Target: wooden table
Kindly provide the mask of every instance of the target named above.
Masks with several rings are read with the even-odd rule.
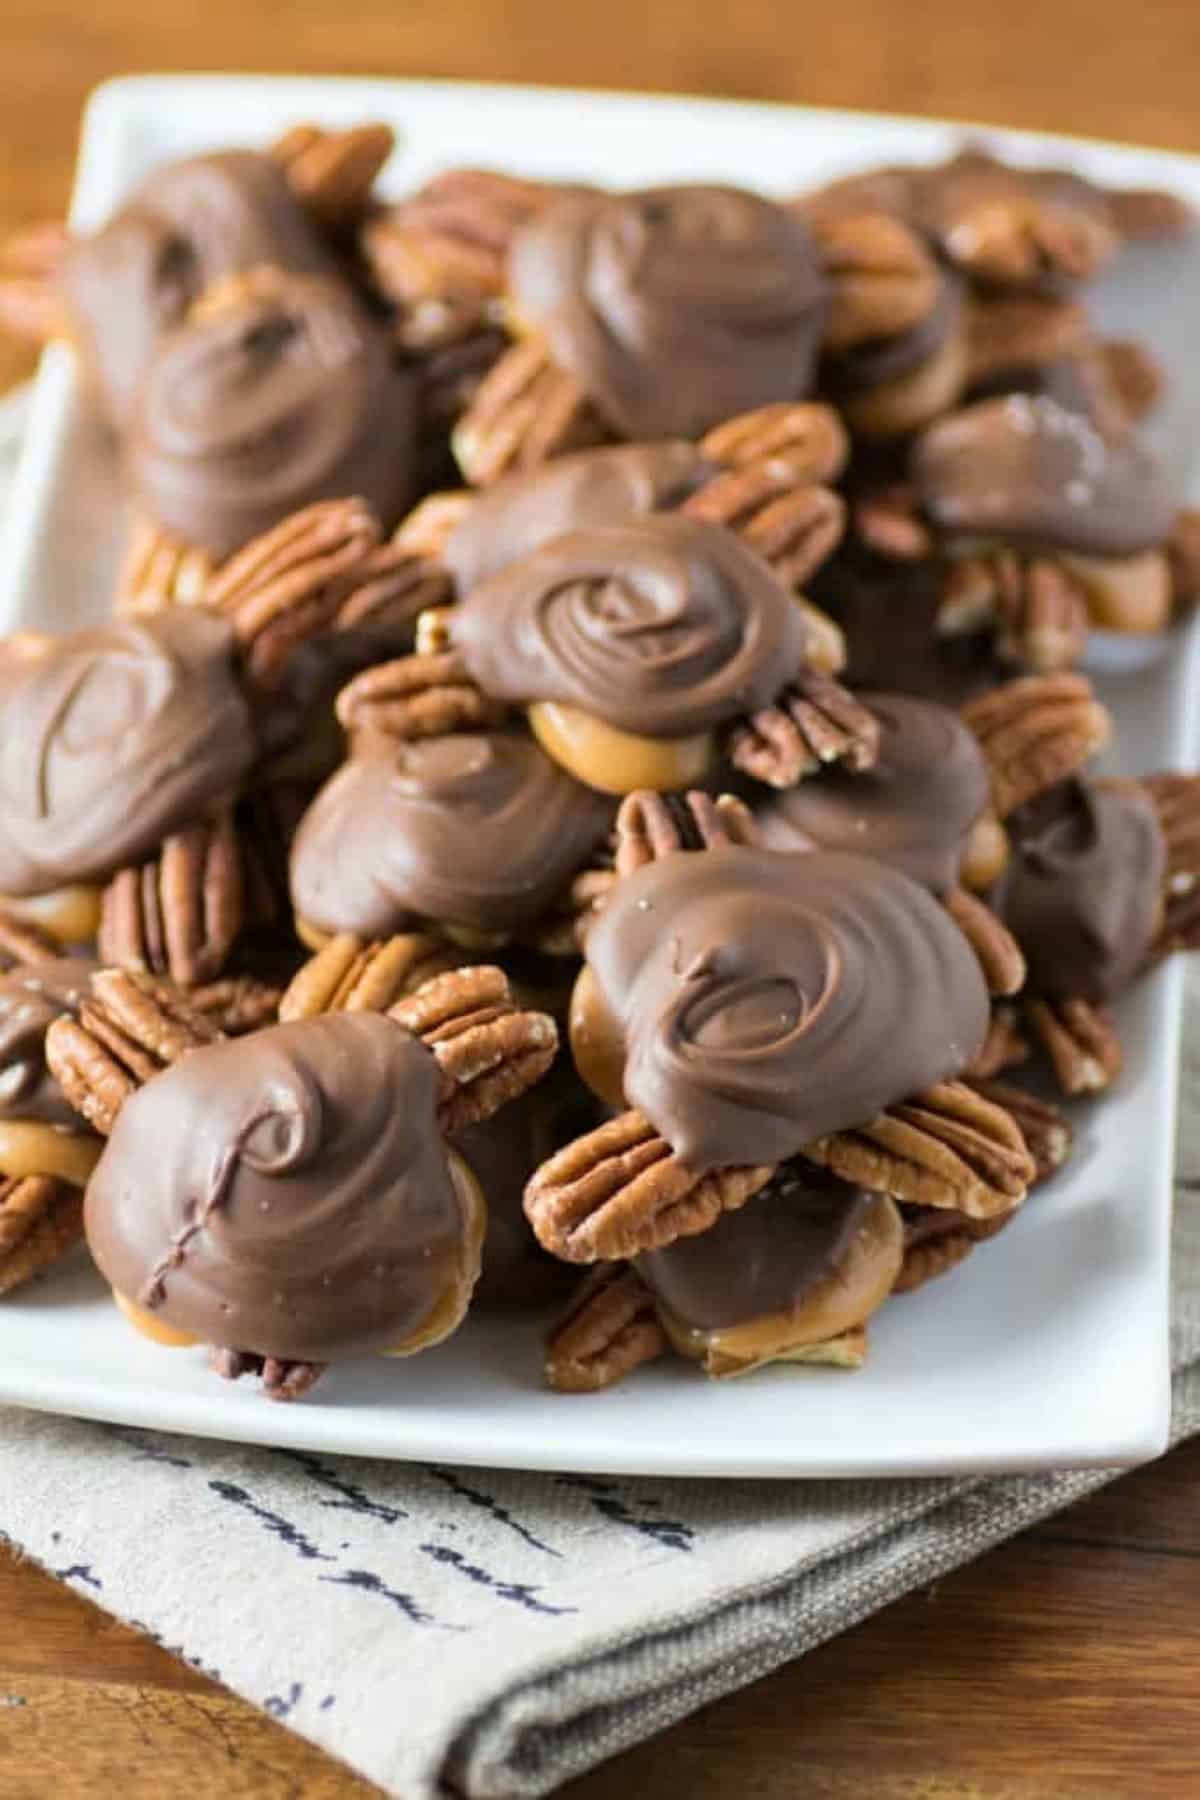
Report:
[[[602,6],[562,6],[551,0],[462,0],[440,7],[391,0],[208,0],[196,10],[135,0],[7,0],[0,72],[0,231],[61,210],[68,190],[78,113],[87,89],[114,72],[214,68],[453,76],[668,89],[923,112],[1119,137],[1200,151],[1200,7],[1195,0],[1145,0],[1136,8],[1106,0],[1059,0],[982,10],[963,0],[842,0],[824,7],[773,0],[606,0]],[[696,1800],[860,1796],[873,1800],[1188,1795],[1200,1790],[1200,1444],[1193,1444],[889,1610],[792,1667],[724,1701],[570,1787],[571,1800]],[[183,1793],[191,1800],[342,1800],[372,1791],[314,1750],[33,1569],[0,1551],[0,1800],[77,1800],[115,1790],[128,1800]],[[24,371],[21,353],[1,346],[0,386]]]

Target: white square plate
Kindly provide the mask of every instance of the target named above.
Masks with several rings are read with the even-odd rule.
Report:
[[[590,1398],[557,1397],[541,1389],[538,1324],[473,1317],[448,1345],[418,1359],[341,1365],[303,1406],[277,1407],[207,1374],[201,1352],[162,1352],[133,1336],[86,1266],[0,1305],[0,1401],[143,1426],[335,1453],[586,1471],[727,1476],[887,1475],[1137,1462],[1164,1448],[1168,1424],[1168,1241],[1182,973],[1170,966],[1139,987],[1119,1009],[1129,1064],[1115,1095],[1079,1120],[1081,1146],[1069,1169],[960,1275],[888,1305],[872,1324],[871,1360],[861,1373],[778,1369],[720,1386],[679,1365],[646,1369],[625,1387]],[[963,128],[870,115],[672,99],[423,83],[211,77],[119,80],[96,93],[86,115],[73,220],[94,227],[155,163],[229,140],[264,144],[294,120],[390,119],[404,138],[388,177],[398,191],[453,163],[501,164],[536,175],[590,177],[610,185],[721,178],[785,194],[826,176],[883,160],[929,160],[946,154]],[[72,627],[104,615],[123,531],[123,508],[110,450],[82,403],[70,354],[55,348],[45,356],[0,563],[0,626]],[[1128,257],[1096,298],[1104,323],[1146,337],[1165,356],[1173,382],[1154,431],[1182,493],[1200,500],[1200,366],[1193,355],[1193,300],[1200,291],[1200,242]],[[1121,727],[1117,766],[1131,772],[1191,764],[1189,695],[1199,690],[1200,639],[1190,626],[1153,665],[1102,683]],[[1078,141],[989,132],[993,145],[1016,160],[1061,160],[1110,183],[1168,186],[1200,205],[1200,159]]]

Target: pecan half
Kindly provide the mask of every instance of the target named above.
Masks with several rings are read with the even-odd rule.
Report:
[[[1032,1053],[1029,1043],[1020,1028],[1015,1007],[1001,1005],[993,1007],[984,1044],[968,1067],[963,1079],[986,1080],[1008,1069],[1025,1063]]]
[[[1033,1160],[1012,1115],[959,1081],[938,1084],[910,1102],[895,1105],[861,1127],[829,1136],[805,1147],[804,1155],[848,1181],[910,1203],[951,1208],[973,1219],[990,1219],[1019,1205],[1034,1174]]]
[[[447,972],[427,980],[414,993],[391,1006],[387,1014],[425,1043],[439,1063],[445,1085],[439,1118],[448,1135],[485,1120],[539,1081],[554,1061],[558,1044],[557,1026],[549,1015],[519,1009],[513,1002],[507,977],[497,967],[482,965]]]
[[[237,975],[190,988],[187,997],[193,1007],[212,1021],[220,1034],[228,1036],[243,1035],[275,1022],[279,1015],[281,992],[279,987],[249,975]]]
[[[993,1080],[969,1078],[967,1084],[984,1098],[1008,1112],[1018,1124],[1035,1166],[1031,1187],[1047,1179],[1066,1163],[1072,1151],[1074,1132],[1070,1119],[1060,1108],[1019,1087]]]
[[[623,1380],[632,1370],[664,1355],[669,1347],[651,1294],[634,1269],[619,1263],[603,1263],[584,1278],[568,1309],[547,1334],[544,1370],[547,1385],[556,1391],[576,1393],[601,1391]]]
[[[618,811],[616,823],[615,871],[618,877],[625,877],[646,864],[678,852],[703,850],[733,844],[754,846],[761,840],[757,825],[746,803],[732,795],[713,796],[701,791],[666,794],[639,789],[624,798]]]
[[[82,1190],[49,1176],[36,1175],[17,1178],[0,1178],[0,1296],[12,1292],[52,1266],[83,1237]]]
[[[909,1293],[950,1272],[969,1256],[979,1242],[995,1235],[1015,1216],[1010,1212],[989,1220],[973,1220],[952,1211],[922,1207],[906,1209],[906,1237],[904,1259],[892,1291],[892,1295]]]
[[[785,464],[767,460],[721,471],[690,496],[680,510],[689,515],[727,526],[769,564],[782,584],[795,589],[803,586],[830,557],[844,535],[847,508],[840,495],[822,484],[787,479]],[[844,645],[838,667],[844,664]]]
[[[836,410],[820,402],[775,402],[732,417],[709,430],[698,443],[704,457],[731,470],[758,470],[762,480],[773,480],[776,494],[800,485],[829,485],[843,473],[849,457],[849,438]]]
[[[279,1003],[280,1021],[301,1019],[338,1011],[385,1011],[416,990],[431,977],[462,966],[464,954],[426,933],[414,932],[366,942],[348,932],[334,936],[296,974]]]
[[[525,1189],[525,1212],[541,1245],[565,1262],[585,1262],[625,1259],[708,1229],[724,1212],[738,1209],[772,1178],[773,1164],[699,1172],[686,1168],[641,1112],[628,1111],[565,1147],[537,1170]]]
[[[942,279],[936,261],[922,237],[903,222],[881,211],[814,217],[811,223],[830,280],[831,296],[822,339],[824,351],[836,354],[867,342],[898,336],[915,328],[930,314],[941,293]]]
[[[320,501],[295,513],[249,543],[223,564],[208,583],[206,603],[229,618],[253,683],[268,692],[277,686],[297,645],[331,628],[345,599],[362,574],[369,580],[369,560],[379,544],[379,525],[365,502],[355,499]]]
[[[485,695],[475,683],[460,652],[452,649],[426,653],[418,649],[416,654],[377,665],[354,677],[337,695],[336,716],[347,734],[383,735],[401,741],[441,736],[454,732],[496,729],[504,723],[508,708]]]
[[[120,870],[102,892],[98,947],[101,960],[122,968],[165,974],[184,988],[213,979],[221,972],[241,932],[245,916],[242,858],[231,809],[226,809],[214,817],[168,835],[154,861]]]
[[[1200,883],[1200,775],[1176,772],[1161,772],[1142,777],[1142,784],[1155,806],[1167,854],[1166,887],[1168,896],[1190,894]]]
[[[210,1356],[210,1368],[223,1379],[235,1381],[247,1375],[259,1376],[264,1397],[272,1401],[287,1403],[301,1399],[318,1383],[328,1366],[323,1363],[286,1360],[243,1351],[214,1348]]]
[[[533,468],[566,451],[606,442],[610,436],[589,402],[585,388],[577,378],[557,365],[542,340],[531,338],[513,345],[494,365],[480,384],[470,405],[452,433],[452,450],[465,479],[472,486],[487,486],[513,470]]]
[[[8,237],[0,247],[0,330],[41,343],[70,336],[69,320],[59,284],[59,275],[71,241],[65,225],[55,220],[24,228]]]
[[[174,538],[150,518],[136,517],[118,576],[114,610],[123,617],[153,616],[175,605],[191,606],[208,604],[208,588],[215,568],[211,557],[205,551]]]
[[[1057,561],[1047,557],[1023,557],[1005,550],[950,559],[943,572],[937,622],[938,634],[944,637],[972,636],[983,631],[993,632],[995,653],[1001,661],[1041,675],[1071,668],[1081,657],[1087,644],[1089,617],[1086,593],[1081,583]]]
[[[1058,361],[1083,347],[1091,337],[1091,322],[1086,308],[1077,301],[1028,295],[1006,295],[967,303],[967,334],[968,385],[972,387],[989,384],[1049,362]]]
[[[975,895],[960,888],[951,890],[943,898],[943,904],[968,940],[978,959],[992,997],[1006,998],[1015,995],[1024,984],[1026,973],[1025,958],[1012,933],[991,908]]]
[[[399,540],[398,534],[368,554],[348,583],[349,590],[334,614],[333,630],[340,633],[367,630],[400,648],[412,642],[417,618],[428,609],[440,606],[453,597],[449,573],[432,557],[411,552]]]
[[[979,740],[989,767],[995,810],[1001,818],[1079,770],[1110,741],[1113,727],[1110,713],[1096,698],[1090,682],[1083,674],[1065,672],[1052,675],[1022,677],[1005,683],[963,707],[962,718]]]
[[[773,788],[786,789],[826,765],[840,762],[856,772],[872,768],[878,755],[879,725],[868,709],[833,678],[808,667],[800,672],[772,706],[733,726],[725,748],[736,768]]]
[[[269,155],[283,170],[294,193],[321,227],[340,234],[357,224],[366,209],[372,186],[395,146],[395,134],[389,124],[370,122],[339,130],[329,130],[312,123],[301,123],[290,129],[270,147]]]
[[[69,1102],[100,1135],[109,1135],[123,1104],[144,1082],[194,1049],[218,1040],[221,1034],[210,1018],[169,982],[122,970],[104,969],[91,975],[90,998],[82,1004],[78,1018],[60,1017],[47,1029],[44,1058]]]
[[[32,922],[21,919],[0,908],[0,970],[5,971],[17,965],[57,957],[63,953],[61,945]]]
[[[1111,259],[1118,245],[1117,233],[1099,213],[1049,200],[1030,191],[1023,195],[967,206],[944,234],[944,246],[952,261],[980,281],[1004,286],[1036,284],[1047,277],[1087,281]]]
[[[931,555],[934,547],[933,534],[921,515],[915,492],[908,484],[894,483],[864,494],[855,501],[851,510],[851,523],[855,537],[868,550],[886,561],[919,562]]]
[[[406,200],[378,214],[363,231],[362,248],[381,293],[405,310],[429,315],[435,307],[444,309],[442,342],[452,333],[452,319],[467,330],[504,290],[508,249],[515,234],[560,191],[556,186],[488,170],[467,168],[444,171]]]
[[[1030,996],[1024,1002],[1025,1019],[1032,1035],[1048,1056],[1060,1087],[1067,1096],[1099,1092],[1110,1086],[1123,1069],[1123,1055],[1115,1021],[1109,1009],[1080,998],[1048,999]]]

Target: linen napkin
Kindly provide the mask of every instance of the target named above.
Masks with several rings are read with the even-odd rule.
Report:
[[[843,1630],[883,1605],[1111,1479],[1098,1471],[1032,1477],[821,1482],[706,1482],[540,1475],[364,1461],[237,1447],[0,1409],[0,1535],[77,1589],[406,1800],[453,1792],[473,1797],[538,1795]],[[1174,1438],[1200,1430],[1200,970],[1190,980],[1174,1256]],[[23,412],[20,399],[0,407],[0,479],[10,470]]]

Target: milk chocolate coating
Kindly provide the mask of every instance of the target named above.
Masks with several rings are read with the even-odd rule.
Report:
[[[509,284],[517,311],[525,325],[545,335],[559,364],[576,375],[610,428],[624,438],[697,437],[720,420],[768,402],[801,398],[810,391],[826,301],[826,287],[815,245],[802,220],[770,201],[731,187],[680,186],[618,195],[573,196],[554,203],[517,234],[509,256]]]
[[[74,241],[62,279],[75,330],[112,420],[122,429],[129,419],[140,381],[162,335],[181,322],[191,304],[210,283],[233,272],[265,264],[305,274],[334,274],[334,267],[280,168],[267,156],[245,151],[227,151],[178,161],[154,172],[99,231]]]
[[[1099,1004],[1112,999],[1133,980],[1150,946],[1161,914],[1166,868],[1165,845],[1155,809],[1145,790],[1133,782],[1078,782],[1066,784],[1014,820],[1014,850],[996,905],[1026,954],[1029,990],[1050,997],[1079,997]]]
[[[542,918],[612,827],[613,803],[579,784],[526,737],[499,734],[446,736],[402,745],[380,741],[346,763],[327,783],[303,819],[292,845],[291,886],[297,915],[322,929],[379,938],[418,918],[506,932]]]
[[[1011,395],[970,405],[928,427],[915,443],[910,470],[922,505],[935,524],[949,534],[999,539],[1015,545],[1123,557],[1163,544],[1177,510],[1156,455],[1132,436],[1105,438],[1090,420],[1044,396]]]
[[[46,1067],[43,1042],[50,1025],[61,1016],[75,1014],[88,993],[89,976],[98,965],[90,961],[61,958],[17,967],[0,977],[0,1119],[41,1122],[79,1130],[79,1113],[67,1103],[56,1078]]]
[[[715,470],[693,444],[678,440],[597,448],[559,457],[543,467],[511,475],[473,497],[469,512],[451,535],[442,557],[461,595],[565,532],[616,525],[679,505]]]
[[[625,1091],[689,1166],[697,1169],[785,1161],[818,1137],[863,1123],[890,1104],[958,1074],[983,1043],[989,1006],[979,963],[958,928],[931,896],[899,872],[858,856],[835,852],[796,854],[732,847],[655,861],[623,880],[588,936],[587,955],[601,992],[623,1032],[627,1050]]]
[[[775,850],[801,850],[814,846],[829,850],[847,850],[888,863],[938,895],[956,885],[964,841],[972,825],[986,808],[989,791],[988,773],[978,742],[950,708],[903,695],[878,693],[862,696],[881,726],[878,761],[868,773],[852,774],[843,768],[831,768],[770,800],[758,815],[763,842]]]
[[[18,642],[0,649],[0,893],[33,895],[75,882],[101,879],[156,847],[165,834],[197,817],[210,802],[238,786],[255,751],[249,714],[234,674],[232,632],[225,622],[201,611],[177,609],[152,620],[118,623],[49,640],[36,656],[22,653]]]
[[[172,1327],[212,1344],[287,1359],[320,1361],[396,1347],[422,1326],[455,1279],[465,1226],[436,1121],[438,1070],[431,1053],[383,1015],[342,1013],[286,1024],[196,1051],[140,1089],[125,1105],[86,1191],[85,1228],[96,1263],[113,1288]]]
[[[711,1229],[638,1257],[636,1267],[648,1286],[682,1324],[698,1332],[732,1328],[799,1307],[818,1284],[835,1272],[846,1255],[872,1201],[869,1194],[814,1166],[793,1162],[743,1208],[722,1215]]]
[[[805,631],[801,613],[764,563],[725,528],[679,515],[655,515],[623,527],[597,528],[563,535],[474,589],[453,611],[450,631],[483,691],[516,704],[550,700],[571,704],[621,729],[660,739],[700,732],[773,702],[804,661]]]
[[[249,297],[205,322],[184,324],[164,338],[142,382],[126,455],[130,479],[143,510],[173,534],[221,559],[295,510],[317,500],[360,495],[390,527],[411,498],[414,478],[415,410],[411,379],[395,365],[383,326],[370,318],[341,281],[295,277],[281,283],[275,295]]]

